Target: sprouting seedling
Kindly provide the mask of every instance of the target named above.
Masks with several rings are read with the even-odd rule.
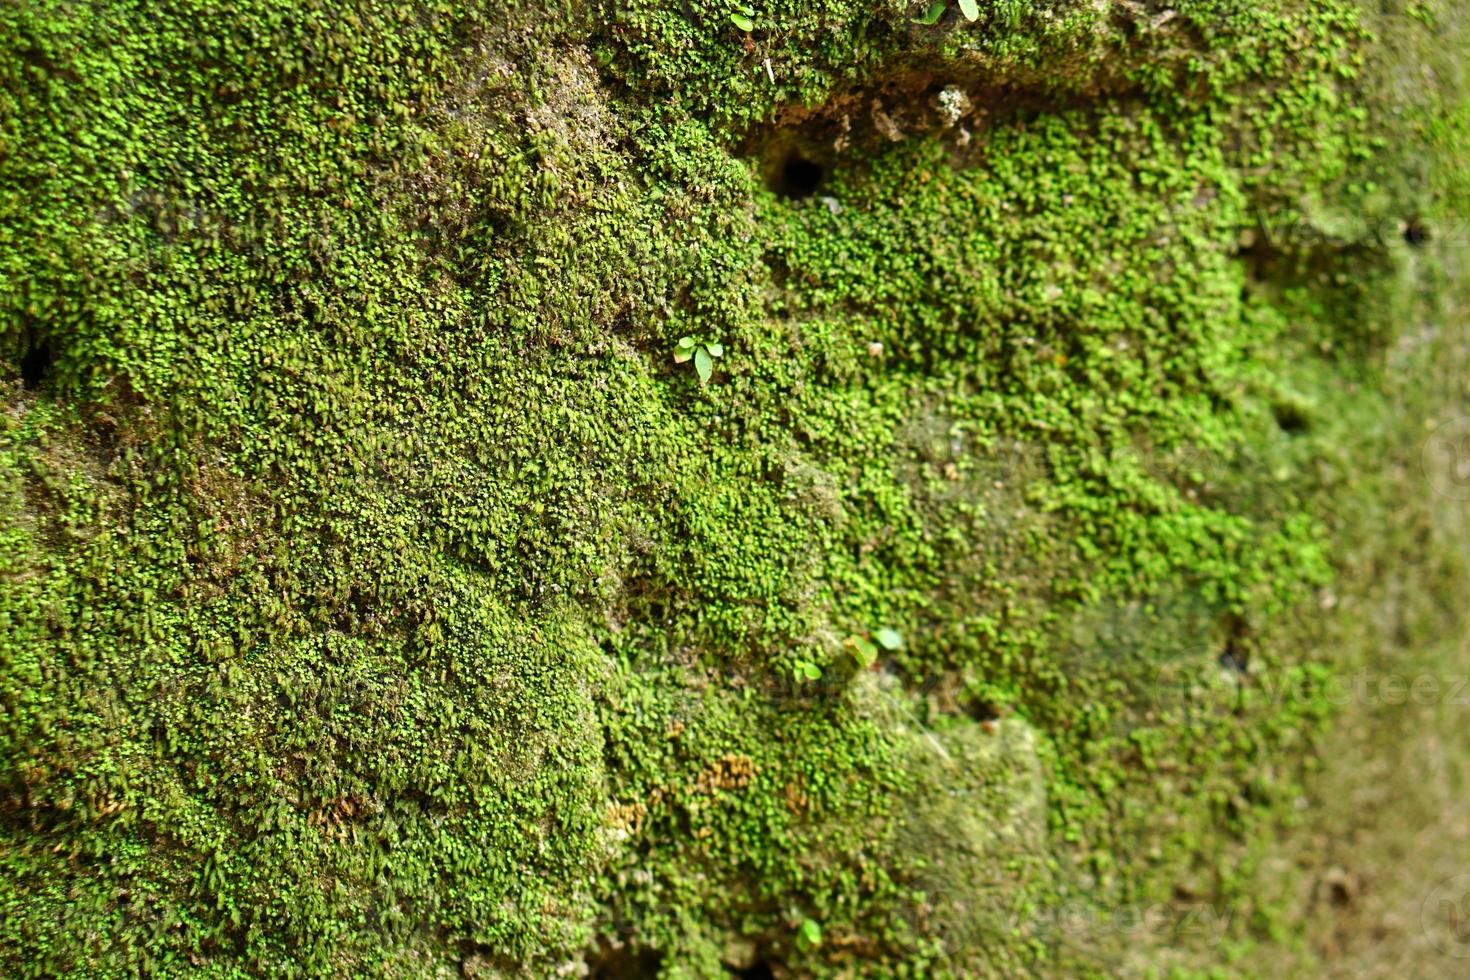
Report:
[[[926,26],[934,25],[941,19],[947,7],[947,0],[936,0],[923,14],[912,19],[913,23]]]
[[[673,355],[674,362],[681,364],[693,359],[696,371],[702,383],[707,383],[712,376],[714,359],[722,357],[724,352],[722,344],[715,342],[701,342],[690,336],[685,336],[679,340]]]
[[[737,4],[734,10],[730,15],[730,20],[736,27],[745,32],[751,32],[754,28],[754,9],[747,4]]]
[[[870,667],[877,659],[880,647],[890,652],[895,652],[903,647],[902,635],[892,628],[885,627],[875,631],[870,640],[867,636],[855,635],[847,637],[843,644],[860,668]]]
[[[928,26],[936,24],[943,16],[947,8],[947,0],[936,0],[921,15],[912,19],[913,23]],[[979,19],[979,9],[977,0],[958,0],[958,5],[961,13],[967,21],[973,22]]]
[[[820,679],[822,675],[822,671],[817,665],[805,660],[796,660],[793,665],[793,674],[797,680],[810,680],[814,681]]]
[[[821,944],[822,938],[822,932],[819,922],[809,918],[804,920],[798,930],[798,942],[810,948],[815,948]]]
[[[896,630],[886,626],[876,631],[874,638],[880,646],[893,653],[903,647],[903,636]]]
[[[876,660],[878,655],[877,647],[868,639],[862,636],[849,636],[843,644],[860,668],[870,667]]]

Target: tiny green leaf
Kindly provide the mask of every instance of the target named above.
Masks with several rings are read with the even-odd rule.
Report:
[[[901,648],[903,644],[902,635],[894,629],[885,627],[877,631],[874,636],[878,644],[888,651],[895,651]]]
[[[944,13],[947,5],[946,0],[937,0],[920,16],[912,19],[913,23],[927,26],[937,23]]]
[[[701,346],[694,352],[694,359],[696,370],[702,383],[707,383],[712,375],[713,363],[708,352]]]
[[[730,16],[731,21],[742,31],[749,32],[754,29],[754,22],[750,17],[739,13],[732,13]]]
[[[706,349],[711,356],[715,358],[723,357],[724,350],[722,344],[718,343],[710,343],[705,345]]]
[[[819,923],[811,919],[807,919],[800,925],[799,938],[808,945],[814,947],[820,945],[822,938],[822,932]]]
[[[680,364],[687,362],[693,356],[690,352],[680,348],[675,350],[673,357],[674,362]]]
[[[876,661],[878,653],[877,648],[864,637],[849,637],[845,645],[859,666],[865,668],[870,666]]]
[[[693,352],[692,351],[697,344],[692,336],[686,336],[679,339],[677,346],[681,349]]]
[[[958,0],[958,4],[961,12],[968,21],[975,22],[979,17],[979,9],[976,0]]]

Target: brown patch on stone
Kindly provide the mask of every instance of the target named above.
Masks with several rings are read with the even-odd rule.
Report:
[[[757,771],[753,762],[748,756],[730,753],[720,757],[704,769],[695,780],[693,791],[701,795],[712,795],[717,791],[733,791],[745,788]]]

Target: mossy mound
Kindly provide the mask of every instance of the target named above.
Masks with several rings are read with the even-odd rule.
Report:
[[[1467,347],[1454,314],[1465,279],[1448,235],[1468,205],[1442,168],[1465,149],[1458,12],[1446,4],[1367,12],[1348,2],[984,3],[976,20],[918,3],[696,7],[694,2],[561,5],[73,3],[33,0],[0,10],[0,363],[9,378],[0,420],[1,957],[14,976],[71,975],[890,976],[1184,968],[1274,948],[1285,921],[1250,902],[1255,842],[1290,819],[1333,705],[1323,681],[1453,631],[1466,582],[1464,550],[1428,532],[1464,504],[1408,478],[1430,419],[1458,412]],[[1204,932],[1072,928],[1075,911],[1197,905],[1230,911]],[[708,382],[672,355],[686,335],[720,353]]]

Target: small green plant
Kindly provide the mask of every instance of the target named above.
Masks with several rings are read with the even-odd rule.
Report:
[[[715,342],[701,342],[690,336],[685,336],[679,340],[673,355],[675,363],[682,364],[692,359],[697,373],[702,383],[707,383],[712,376],[714,359],[722,357],[724,352],[722,344]]]
[[[886,627],[873,632],[871,640],[868,636],[855,635],[847,637],[843,644],[860,668],[870,667],[878,659],[879,647],[890,652],[896,651],[902,648],[903,640],[899,631]]]
[[[738,4],[730,15],[731,22],[741,30],[748,33],[754,29],[754,9],[747,4]]]
[[[920,15],[912,19],[913,23],[927,26],[936,24],[943,16],[947,7],[947,0],[937,0]],[[958,0],[959,9],[967,21],[973,22],[979,19],[979,9],[977,0]]]
[[[869,667],[876,661],[878,654],[877,648],[868,638],[861,636],[850,636],[844,642],[844,646],[861,669]]]
[[[796,660],[793,665],[793,674],[798,681],[803,680],[819,680],[822,676],[822,671],[817,665],[805,660]]]
[[[913,23],[928,26],[935,24],[941,19],[947,7],[947,0],[936,0],[923,14],[912,19]]]
[[[821,944],[822,932],[819,922],[809,918],[804,920],[798,930],[798,943],[808,948],[814,949]]]

